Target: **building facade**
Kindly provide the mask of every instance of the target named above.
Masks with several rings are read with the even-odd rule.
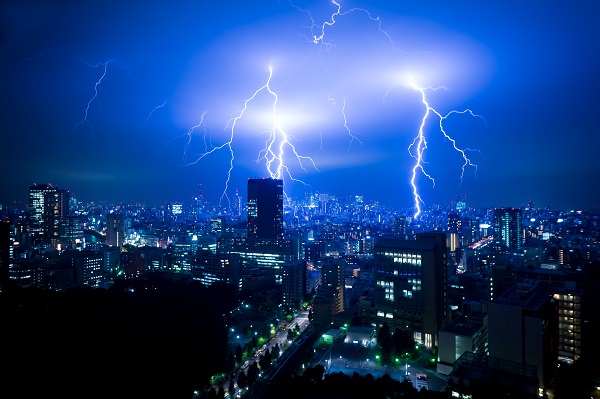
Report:
[[[396,328],[410,334],[416,342],[431,347],[438,345],[438,333],[449,321],[450,315],[447,302],[447,261],[445,233],[423,233],[418,235],[416,240],[383,239],[375,244],[375,256],[374,279],[375,287],[373,301],[365,301],[366,306],[361,309],[364,317],[379,328],[386,323],[393,332]]]
[[[248,238],[269,239],[278,239],[283,237],[283,181],[278,179],[265,178],[263,179],[248,179]]]
[[[522,212],[520,208],[496,208],[494,211],[494,234],[495,246],[498,251],[502,253],[513,254],[523,254],[524,246],[524,230],[523,225]]]

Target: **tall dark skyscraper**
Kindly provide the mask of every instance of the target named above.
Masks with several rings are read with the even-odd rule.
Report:
[[[251,239],[278,239],[283,237],[283,181],[277,179],[266,178],[262,179],[248,179],[248,237]]]
[[[494,211],[494,237],[496,249],[502,252],[515,253],[522,254],[524,247],[524,238],[522,212],[520,208],[496,208]]]

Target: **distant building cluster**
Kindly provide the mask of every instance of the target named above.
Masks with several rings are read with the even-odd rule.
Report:
[[[386,326],[393,332],[407,334],[418,345],[437,349],[436,372],[447,376],[455,397],[466,397],[493,376],[522,384],[522,392],[507,391],[507,394],[535,395],[552,387],[552,377],[557,363],[575,364],[582,356],[587,340],[596,339],[586,334],[586,322],[594,314],[593,305],[586,301],[587,293],[598,288],[597,272],[600,267],[600,214],[584,211],[559,211],[535,208],[533,202],[520,208],[472,209],[462,195],[453,204],[424,211],[417,221],[410,210],[386,208],[361,196],[339,197],[318,192],[296,201],[285,197],[281,179],[248,179],[246,206],[238,194],[230,210],[208,204],[200,195],[186,203],[170,203],[156,209],[137,204],[79,203],[70,192],[49,184],[31,184],[27,206],[2,207],[0,213],[0,266],[2,286],[13,285],[59,290],[75,287],[109,287],[115,279],[146,278],[154,273],[198,281],[207,286],[217,283],[232,285],[258,312],[279,317],[309,305],[313,324],[329,327],[337,320],[352,318],[365,337],[355,340],[371,342],[373,333]]]

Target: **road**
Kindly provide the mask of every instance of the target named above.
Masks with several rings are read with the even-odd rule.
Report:
[[[247,359],[240,369],[236,370],[234,374],[236,377],[239,371],[246,371],[249,365],[256,361],[257,363],[259,361],[260,357],[267,349],[271,352],[277,343],[281,351],[278,354],[272,353],[273,364],[285,353],[286,358],[288,358],[297,350],[299,346],[287,340],[288,330],[293,330],[297,324],[302,334],[310,325],[308,318],[308,311],[304,311],[296,314],[294,319],[281,331],[277,331],[276,335],[255,352],[252,358]],[[225,381],[220,388],[224,390],[226,399],[230,397],[228,391],[229,385],[229,381]],[[236,383],[234,383],[235,389],[234,397],[240,397],[241,395]],[[285,352],[288,348],[293,352]],[[273,371],[276,367],[272,367]],[[248,397],[246,394],[244,397]]]

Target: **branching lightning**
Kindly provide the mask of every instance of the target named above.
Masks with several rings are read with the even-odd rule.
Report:
[[[429,105],[425,92],[427,90],[447,89],[443,87],[435,88],[430,87],[420,88],[411,81],[409,86],[421,94],[421,98],[426,111],[421,121],[418,132],[408,149],[410,156],[414,158],[415,162],[411,170],[411,177],[410,182],[413,193],[415,212],[413,217],[417,218],[421,212],[421,205],[423,201],[419,193],[416,181],[417,175],[419,171],[435,185],[435,179],[424,169],[424,153],[427,148],[427,142],[424,130],[426,123],[432,114],[439,118],[439,129],[445,138],[451,142],[453,149],[461,155],[464,162],[461,168],[460,181],[462,185],[466,167],[470,166],[477,170],[477,165],[473,164],[467,155],[466,151],[478,151],[467,148],[462,149],[457,146],[455,139],[448,135],[444,127],[444,122],[451,114],[466,114],[484,119],[469,109],[462,111],[451,111],[444,116]],[[378,29],[388,40],[393,50],[399,52],[390,36],[382,27],[382,23],[379,17],[373,17],[368,10],[361,8],[352,8],[347,11],[342,11],[340,3],[330,0],[337,7],[330,19],[321,25],[317,25],[309,12],[291,3],[295,8],[308,14],[312,23],[310,28],[312,35],[311,41],[315,44],[323,44],[328,51],[333,46],[326,38],[326,30],[336,24],[336,18],[355,12],[365,13],[370,20],[377,23]],[[344,126],[353,140],[358,140],[352,133],[347,124],[344,101],[342,112],[344,119]],[[383,98],[389,94],[391,87]]]
[[[206,143],[206,130],[203,113],[202,121],[187,132],[188,139],[185,146],[186,154],[189,149],[193,132],[200,127],[205,128],[205,151],[187,165],[193,164],[218,151],[224,150],[229,152],[229,166],[223,192],[220,201],[224,198],[229,202],[227,194],[235,162],[234,147],[237,124],[245,116],[249,105],[262,91],[272,98],[272,124],[263,148],[259,151],[256,163],[264,163],[270,178],[281,179],[285,178],[306,184],[295,177],[290,170],[290,160],[297,164],[305,172],[307,164],[318,171],[317,166],[311,157],[301,155],[294,144],[295,138],[285,130],[278,110],[279,96],[270,86],[274,71],[269,67],[269,76],[266,82],[244,101],[243,108],[227,122],[225,129],[229,137],[223,144],[209,148]],[[420,87],[411,81],[408,86],[421,94],[421,102],[425,110],[419,125],[418,132],[407,149],[409,154],[414,160],[410,175],[410,180],[415,210],[414,217],[418,218],[421,212],[422,199],[417,186],[417,176],[422,173],[435,187],[435,178],[425,169],[425,153],[428,145],[425,129],[428,122],[433,116],[438,118],[439,130],[445,139],[450,142],[454,150],[459,153],[463,160],[460,176],[461,185],[467,167],[471,167],[477,172],[477,165],[472,162],[467,153],[475,150],[459,147],[455,139],[448,134],[443,123],[453,114],[467,114],[473,117],[482,118],[469,109],[461,111],[452,110],[444,115],[431,106],[427,98],[427,92],[446,88]],[[365,14],[371,22],[376,24],[378,30],[389,43],[393,52],[403,53],[395,45],[391,37],[383,28],[379,17],[374,17],[368,10],[361,8],[352,8],[343,12],[340,2],[331,0],[335,9],[328,19],[321,24],[317,23],[310,12],[297,6],[290,0],[290,6],[308,15],[311,24],[306,27],[310,33],[304,37],[315,48],[319,49],[319,56],[322,56],[321,50],[328,51],[334,47],[334,43],[327,36],[328,30],[333,28],[339,18],[355,12]],[[344,97],[340,110],[343,120],[343,126],[350,137],[349,151],[354,141],[363,144],[349,125],[346,113],[346,100]],[[336,99],[330,96],[328,98],[332,106],[338,108]],[[321,63],[332,80],[333,76],[327,69],[321,57]],[[394,83],[384,96],[384,101],[391,89],[398,83]],[[433,58],[429,52],[414,53],[415,54],[425,54]],[[324,139],[321,135],[321,152]],[[96,83],[96,88],[101,83],[102,78]],[[86,116],[80,123],[87,120],[87,110]],[[95,95],[89,102],[95,100]]]
[[[424,169],[424,153],[427,148],[427,143],[426,136],[424,131],[426,122],[432,114],[438,117],[439,121],[439,131],[443,134],[444,138],[450,141],[454,150],[460,154],[464,161],[461,168],[460,181],[462,185],[466,166],[470,166],[477,170],[477,165],[472,163],[465,151],[478,151],[467,148],[462,149],[457,146],[455,139],[448,135],[444,127],[444,122],[450,115],[457,114],[467,114],[485,120],[483,117],[474,113],[469,109],[461,111],[452,110],[444,116],[430,105],[426,96],[426,90],[432,90],[447,89],[443,87],[434,88],[430,87],[420,88],[411,79],[410,84],[411,88],[417,91],[421,94],[421,101],[425,108],[425,112],[423,116],[416,136],[408,148],[409,155],[414,158],[415,162],[411,170],[411,174],[410,183],[412,188],[415,210],[414,217],[417,218],[421,212],[421,204],[423,201],[418,191],[416,180],[418,170],[435,185],[435,179]]]
[[[103,63],[99,63],[94,65],[84,61],[82,61],[91,67],[96,68],[102,67],[102,73],[100,77],[94,85],[94,94],[89,100],[85,109],[84,117],[76,124],[72,132],[75,132],[79,127],[82,123],[87,123],[92,131],[93,133],[93,127],[91,123],[88,118],[91,104],[96,100],[98,96],[98,88],[107,74],[108,65],[113,61],[110,60]]]
[[[132,75],[128,68],[120,64],[114,59],[107,60],[109,61],[95,64],[92,64],[84,60],[80,60],[87,65],[92,68],[101,68],[102,72],[100,76],[93,86],[93,95],[88,101],[85,109],[83,118],[76,124],[72,131],[73,132],[77,131],[80,125],[84,123],[88,124],[93,134],[93,127],[89,119],[88,120],[91,105],[96,101],[98,102],[99,88],[103,81],[106,77],[108,70],[109,63],[110,64],[116,63],[116,65],[126,70],[129,75]]]
[[[354,131],[350,129],[347,122],[347,118],[345,112],[346,103],[344,98],[342,109],[341,111],[344,121],[344,127],[351,138],[351,140],[349,144],[348,151],[350,150],[352,145],[353,141],[357,141],[358,143],[362,145],[363,144],[361,140],[355,135]]]
[[[329,49],[334,45],[328,41],[326,37],[326,30],[336,24],[336,17],[341,17],[356,12],[361,12],[367,15],[370,20],[377,23],[378,29],[381,33],[385,35],[394,50],[399,51],[395,46],[393,41],[389,34],[384,30],[382,28],[382,23],[379,17],[373,17],[371,13],[367,10],[362,8],[353,8],[342,12],[341,8],[341,4],[333,0],[330,2],[335,5],[336,9],[334,13],[331,16],[331,21],[326,21],[320,25],[317,24],[309,11],[301,8],[291,2],[290,3],[293,7],[307,14],[310,19],[312,24],[309,28],[311,32],[311,38],[306,38],[315,44],[324,44],[327,50]]]
[[[233,148],[236,132],[237,123],[244,117],[249,105],[261,92],[265,91],[273,98],[272,105],[272,126],[268,133],[268,137],[263,148],[259,152],[256,163],[264,161],[267,171],[271,178],[282,179],[286,176],[291,180],[305,184],[304,182],[293,176],[285,159],[287,152],[296,161],[301,169],[306,171],[305,164],[311,165],[314,169],[318,170],[316,165],[312,158],[300,154],[293,143],[294,137],[286,132],[282,125],[282,121],[277,109],[279,99],[277,94],[271,87],[271,80],[274,72],[269,66],[269,76],[265,84],[260,87],[249,97],[245,100],[242,110],[229,120],[226,127],[229,131],[229,139],[224,143],[204,152],[188,165],[194,164],[206,157],[218,151],[226,149],[230,155],[226,181],[220,200],[229,199],[227,193],[234,165],[235,156]],[[188,131],[188,141],[186,145],[186,150],[190,143],[192,131],[203,124],[202,122]]]

